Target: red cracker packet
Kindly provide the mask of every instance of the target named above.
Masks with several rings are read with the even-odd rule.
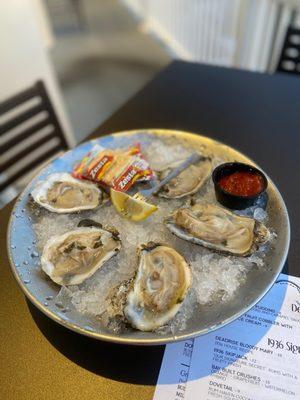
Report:
[[[126,149],[106,149],[96,144],[87,155],[74,167],[72,175],[76,178],[81,179],[87,179],[106,187],[111,187],[116,190],[125,192],[137,181],[143,181],[150,180],[153,176],[153,172],[149,166],[148,162],[143,157],[141,153],[140,144],[137,144]]]

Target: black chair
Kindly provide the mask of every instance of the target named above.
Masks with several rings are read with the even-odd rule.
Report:
[[[282,72],[296,74],[300,74],[300,30],[290,26],[287,30],[281,53],[276,71],[278,72]]]
[[[8,99],[0,103],[0,117],[4,122],[0,124],[0,193],[16,182],[41,164],[49,159],[60,151],[68,149],[68,145],[59,122],[52,105],[43,82],[38,80],[35,85]],[[18,149],[13,156],[8,156],[14,152],[14,148]],[[46,151],[42,151],[46,146]],[[44,119],[40,120],[41,115]],[[50,145],[54,143],[54,147]],[[33,159],[34,155],[38,155]]]

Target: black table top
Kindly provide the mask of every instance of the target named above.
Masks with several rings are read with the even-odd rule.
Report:
[[[177,61],[171,64],[108,120],[96,130],[92,137],[96,137],[100,134],[140,128],[166,128],[184,130],[202,134],[230,145],[252,158],[271,177],[285,200],[289,213],[291,224],[291,244],[288,259],[288,270],[291,275],[300,276],[300,215],[299,211],[300,199],[300,191],[298,169],[300,162],[300,78],[282,73],[272,75]]]
[[[142,128],[165,128],[185,130],[203,134],[235,147],[249,156],[263,168],[272,178],[284,197],[289,211],[292,229],[292,238],[288,261],[289,274],[300,276],[299,262],[300,230],[298,206],[300,202],[300,193],[298,171],[300,140],[298,129],[300,102],[300,79],[289,75],[269,75],[175,61],[169,66],[92,134],[90,138],[113,132]],[[82,397],[108,399],[119,399],[128,398],[151,399],[163,356],[164,347],[135,347],[119,346],[90,339],[63,328],[45,316],[32,305],[25,301],[8,271],[8,262],[5,251],[6,242],[4,229],[0,236],[0,247],[2,254],[0,273],[0,305],[4,315],[0,328],[4,368],[0,390],[6,398],[39,398],[50,399],[60,397],[73,399]],[[12,204],[0,211],[0,219],[6,227]]]

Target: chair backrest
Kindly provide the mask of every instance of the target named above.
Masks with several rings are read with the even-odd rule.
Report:
[[[290,26],[287,30],[281,53],[276,71],[279,72],[283,72],[295,74],[300,74],[300,29],[295,28]]]
[[[43,82],[38,80],[35,85],[8,99],[0,103],[0,180],[0,192],[2,191],[42,163],[61,150],[68,149],[68,145],[59,122],[52,105]]]

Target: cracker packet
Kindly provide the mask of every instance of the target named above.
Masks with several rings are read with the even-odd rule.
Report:
[[[126,149],[108,149],[96,144],[84,157],[79,163],[75,165],[72,174],[75,178],[82,179],[86,179],[108,188],[112,188],[118,191],[126,192],[137,181],[149,181],[153,176],[153,172],[148,163],[144,158],[141,152],[141,148],[139,143],[138,143]]]

